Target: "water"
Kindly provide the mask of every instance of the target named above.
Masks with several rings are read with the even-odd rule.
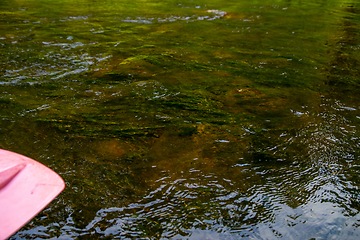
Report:
[[[220,1],[216,0],[204,1],[67,1],[12,1],[4,0],[0,4],[0,148],[17,152],[38,160],[59,173],[66,182],[66,189],[44,210],[10,239],[291,239],[359,239],[359,127],[360,123],[359,102],[359,4],[347,1]]]

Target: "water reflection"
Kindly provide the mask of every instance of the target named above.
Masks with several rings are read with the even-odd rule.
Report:
[[[229,239],[240,237],[247,239],[271,239],[279,237],[294,239],[327,238],[331,237],[353,239],[359,237],[353,229],[359,224],[357,218],[350,218],[358,215],[357,196],[358,188],[350,183],[346,176],[352,175],[358,160],[354,158],[355,148],[358,144],[358,135],[338,108],[340,102],[330,103],[328,98],[319,107],[320,112],[310,112],[311,124],[300,129],[295,134],[287,133],[288,139],[278,152],[286,152],[294,148],[299,152],[297,145],[301,145],[303,155],[290,156],[286,159],[269,159],[265,157],[243,160],[249,163],[229,166],[204,168],[205,160],[194,158],[190,164],[191,168],[182,167],[177,171],[163,172],[164,176],[153,183],[157,187],[137,203],[121,208],[106,208],[97,212],[97,217],[89,224],[99,235],[123,237],[130,236],[138,238],[149,236],[168,238],[167,237],[191,236],[195,233],[190,229],[198,229],[196,234],[203,234],[215,238],[220,233],[227,233],[222,238]],[[264,138],[278,139],[277,134],[266,132]],[[248,182],[258,183],[249,187]],[[272,152],[273,157],[280,153]]]
[[[75,171],[71,173],[63,173],[73,194],[77,192],[88,195],[87,203],[83,203],[81,209],[72,208],[69,202],[64,210],[60,210],[62,203],[57,203],[57,208],[63,215],[56,225],[46,213],[34,223],[35,227],[19,232],[15,237],[28,236],[37,237],[57,235],[64,238],[153,238],[187,238],[194,239],[198,237],[233,239],[241,237],[245,239],[275,239],[280,237],[292,239],[322,239],[335,238],[356,239],[360,236],[356,230],[359,223],[358,186],[358,155],[359,137],[354,122],[359,114],[359,109],[345,105],[339,100],[320,97],[319,105],[305,110],[303,115],[290,110],[297,125],[291,130],[258,130],[247,131],[240,137],[235,137],[230,134],[214,135],[207,131],[205,126],[203,131],[189,138],[177,137],[172,133],[164,133],[150,143],[152,151],[141,159],[132,158],[132,167],[122,172],[134,183],[138,177],[138,186],[144,184],[144,190],[128,188],[129,192],[124,191],[125,178],[119,186],[112,189],[109,180],[118,181],[117,177],[111,175],[119,171],[130,158],[126,155],[133,146],[117,140],[103,142],[102,148],[99,141],[89,146],[99,146],[98,151],[102,149],[105,159],[111,159],[112,169],[107,166],[101,167],[106,161],[99,159],[90,159],[97,154],[89,152],[85,157],[81,150],[82,158],[72,149],[73,159],[64,161],[80,167],[67,167]],[[96,183],[91,183],[96,175],[96,181],[104,181],[104,197],[99,193],[90,196],[89,191]],[[80,184],[76,183],[75,175],[82,174],[89,179]],[[114,198],[127,196],[129,201],[120,203]],[[139,200],[129,197],[134,193],[143,195]],[[82,170],[85,162],[93,167]],[[112,200],[106,199],[107,190]],[[101,203],[107,202],[107,207],[101,207]],[[117,170],[111,173],[115,165]],[[46,224],[48,217],[51,223]],[[38,227],[39,223],[45,227]]]

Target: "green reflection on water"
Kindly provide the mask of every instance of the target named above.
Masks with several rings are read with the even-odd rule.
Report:
[[[216,232],[225,238],[306,238],[338,236],[348,238],[351,231],[357,233],[358,193],[357,165],[359,140],[357,129],[359,125],[358,102],[358,4],[333,1],[304,2],[290,1],[253,1],[248,3],[211,1],[35,1],[0,2],[0,93],[0,120],[1,147],[29,156],[51,167],[65,179],[68,187],[48,208],[20,231],[14,238],[49,237],[88,238],[146,238],[195,237],[198,230],[216,238]]]

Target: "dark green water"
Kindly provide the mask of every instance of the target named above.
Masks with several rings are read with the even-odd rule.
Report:
[[[360,82],[360,4],[349,1],[298,1],[284,0],[272,1],[168,0],[162,1],[88,0],[1,0],[0,5],[0,147],[28,156],[45,164],[60,174],[66,183],[66,189],[42,212],[10,239],[298,239],[360,239],[360,176],[359,137],[360,115],[359,96]]]

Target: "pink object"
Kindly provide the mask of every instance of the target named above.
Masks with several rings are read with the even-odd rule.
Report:
[[[18,230],[42,210],[64,189],[65,185],[61,177],[49,168],[34,160],[16,153],[0,149],[0,240],[8,238]]]

